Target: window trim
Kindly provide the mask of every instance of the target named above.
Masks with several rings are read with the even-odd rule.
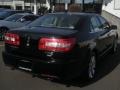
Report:
[[[101,16],[97,16],[98,19],[101,24],[101,28],[104,30],[107,30],[105,29],[105,25],[106,23],[109,27],[108,28],[110,27],[110,25],[108,21],[103,17]],[[103,25],[102,21],[100,19],[100,18],[104,20],[105,22]],[[107,26],[106,25],[106,27],[107,27]]]
[[[98,21],[97,25],[98,23],[101,24],[101,23],[97,17],[98,16],[92,16],[90,20],[91,25],[90,23],[91,27],[90,25],[91,28],[92,25],[93,31],[90,30],[90,33],[94,33],[102,31],[102,28],[101,30],[99,24],[98,27],[94,27],[92,21],[91,21],[93,17],[95,19],[97,20],[95,21]],[[99,29],[100,30],[95,30],[95,28]]]

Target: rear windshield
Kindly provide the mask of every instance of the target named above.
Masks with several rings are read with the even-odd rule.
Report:
[[[10,21],[11,21],[15,22],[21,18],[22,17],[24,16],[22,15],[17,14],[10,16],[3,20]]]
[[[81,22],[82,18],[82,16],[78,15],[74,15],[70,14],[72,15],[68,14],[49,14],[44,16],[43,16],[36,20],[32,23],[31,22],[30,26],[35,27],[51,27],[60,28],[64,28],[75,29],[76,25],[80,22]]]

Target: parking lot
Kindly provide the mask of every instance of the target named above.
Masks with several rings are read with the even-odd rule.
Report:
[[[101,0],[82,0],[81,2],[78,0],[66,0],[62,1],[58,0],[33,0],[31,3],[31,0],[19,0],[18,2],[15,0],[2,0],[0,3],[1,8],[0,9],[0,90],[120,90],[120,55],[120,19],[119,10],[117,9],[117,5],[119,6],[118,2],[113,0],[108,0],[104,2]],[[18,67],[25,70],[32,71],[35,66],[35,70],[37,73],[37,68],[43,75],[51,75],[48,79],[37,77],[26,71],[20,70],[10,67],[6,66],[3,61],[2,52],[4,49],[5,44],[4,43],[4,39],[8,47],[5,49],[9,51],[8,52],[13,50],[13,53],[23,55],[23,59],[18,57],[20,63],[17,63]],[[79,74],[82,70],[81,66],[87,65],[88,68],[85,69],[89,71],[88,75],[89,79],[93,77],[95,80],[89,81],[82,77],[78,77],[74,79],[68,81],[56,80],[53,81],[51,77],[55,77],[54,75],[55,71],[59,72],[59,65],[63,67],[64,66],[59,64],[62,62],[66,66],[62,73],[60,69],[60,77],[64,73],[70,73],[65,75],[71,76],[75,75],[77,70]],[[96,68],[96,62],[98,54],[101,56],[107,54],[97,62],[97,71]],[[119,35],[118,46],[116,53],[116,37]],[[106,53],[105,52],[110,49],[109,46],[112,45],[112,52]],[[5,55],[8,57],[6,61],[9,61],[10,59],[9,55]],[[95,78],[94,78],[95,70],[98,72]],[[71,65],[66,65],[66,59]],[[45,66],[44,62],[51,63]],[[27,63],[26,67],[22,67],[24,62],[25,65]],[[96,53],[97,49],[99,49],[100,53]],[[86,12],[82,14],[75,12]],[[116,29],[119,30],[118,34],[116,33]],[[53,13],[55,12],[64,12],[62,13]],[[88,14],[88,12],[92,12],[92,14]],[[93,13],[101,14],[99,15],[93,14]],[[84,55],[85,59],[81,59]],[[27,67],[31,67],[32,69],[28,69]],[[12,9],[6,9],[10,7]],[[46,14],[50,12],[52,14]],[[87,49],[85,48],[89,49],[89,54]],[[43,61],[43,65],[42,63],[38,63]],[[102,15],[105,19],[100,16]],[[114,8],[112,7],[114,3]],[[63,52],[68,52],[67,54]],[[41,1],[45,1],[44,3]],[[86,61],[86,57],[88,57]],[[54,63],[56,67],[54,67]],[[108,21],[104,20],[107,19]],[[37,20],[34,22],[32,21]]]
[[[0,90],[120,90],[120,77],[119,79],[120,73],[120,64],[119,66],[120,60],[120,54],[119,56],[120,50],[120,45],[118,48],[118,52],[116,54],[112,55],[110,54],[104,57],[100,63],[98,67],[98,74],[95,80],[92,82],[86,83],[88,82],[82,82],[82,80],[80,79],[74,80],[69,82],[69,83],[71,86],[70,87],[66,87],[67,84],[63,82],[50,82],[52,81],[42,79],[37,77],[34,78],[33,79],[31,74],[18,70],[12,70],[8,67],[5,66],[2,60],[2,56],[1,53],[4,49],[4,43],[2,42],[0,42]]]

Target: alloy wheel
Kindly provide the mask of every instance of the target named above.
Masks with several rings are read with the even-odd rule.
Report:
[[[90,79],[93,79],[95,77],[96,69],[96,56],[94,55],[93,54],[90,58],[90,60],[88,70],[88,74]]]

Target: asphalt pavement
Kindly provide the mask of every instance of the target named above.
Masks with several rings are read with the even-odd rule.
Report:
[[[118,45],[118,49],[117,53],[113,54],[114,55],[110,54],[106,55],[105,57],[100,60],[98,67],[98,71],[97,76],[95,80],[91,82],[86,82],[84,81],[80,78],[78,78],[74,80],[67,82],[65,82],[45,80],[41,78],[35,77],[34,79],[30,73],[27,73],[23,71],[17,70],[12,70],[8,67],[4,65],[2,58],[2,54],[1,53],[4,49],[4,43],[2,42],[0,42],[0,90],[120,90],[120,45]],[[70,85],[70,87],[66,87],[69,85]]]

